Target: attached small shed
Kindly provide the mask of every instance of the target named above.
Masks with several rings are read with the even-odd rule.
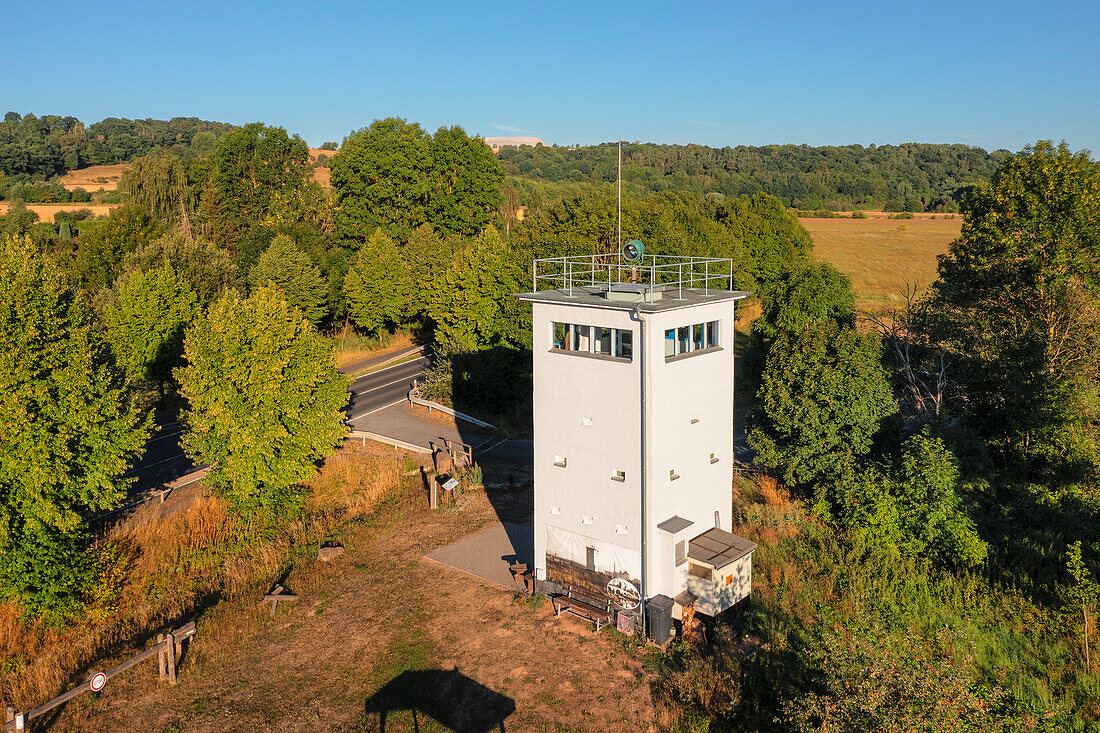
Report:
[[[687,554],[688,566],[686,589],[695,599],[695,610],[708,615],[716,616],[748,596],[751,590],[752,554],[757,547],[756,543],[716,527],[707,530],[689,541]]]

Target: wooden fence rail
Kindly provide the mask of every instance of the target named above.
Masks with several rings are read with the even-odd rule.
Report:
[[[3,731],[23,731],[32,720],[43,715],[84,692],[101,690],[109,679],[156,655],[159,657],[159,678],[175,685],[176,679],[176,662],[182,651],[182,642],[195,634],[195,622],[190,622],[173,631],[158,635],[156,644],[107,671],[93,674],[89,679],[77,687],[62,694],[26,713],[16,713],[12,707],[7,708]]]

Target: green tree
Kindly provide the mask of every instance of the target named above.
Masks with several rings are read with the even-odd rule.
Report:
[[[169,224],[179,223],[186,231],[191,229],[191,221],[197,209],[202,184],[209,173],[209,165],[204,162],[183,159],[163,149],[159,149],[152,154],[134,159],[122,174],[119,188],[135,202],[141,205],[155,218]]]
[[[185,280],[198,297],[200,304],[205,305],[211,302],[224,290],[235,286],[238,280],[237,267],[228,253],[204,238],[193,238],[176,231],[149,242],[127,255],[123,260],[122,271],[126,273],[153,271],[167,263]]]
[[[163,227],[140,206],[128,205],[112,211],[107,221],[99,222],[81,235],[76,255],[77,274],[87,287],[94,289],[110,286],[119,274],[119,267],[125,255],[159,236]]]
[[[394,241],[379,228],[370,238],[350,265],[344,281],[344,290],[350,318],[360,328],[370,333],[377,333],[381,339],[382,328],[396,326],[406,314],[412,299],[409,290],[411,282],[408,267]]]
[[[932,437],[926,432],[909,436],[902,445],[902,453],[897,465],[885,470],[874,466],[861,470],[845,471],[822,492],[831,502],[830,513],[842,528],[866,533],[876,544],[893,547],[906,556],[928,558],[959,567],[974,567],[985,561],[989,549],[979,536],[962,499],[960,476],[955,458],[940,438]]]
[[[148,380],[162,387],[169,379],[181,356],[184,329],[197,317],[200,309],[198,298],[186,280],[165,261],[159,268],[122,275],[117,285],[117,301],[106,308],[104,315],[107,337],[120,364],[126,371],[132,381]]]
[[[149,434],[145,416],[134,404],[119,372],[113,367],[106,344],[99,340],[80,296],[64,286],[56,269],[24,238],[5,238],[0,245],[0,570],[0,594],[19,598],[30,613],[50,612],[62,616],[75,611],[89,580],[84,516],[91,511],[111,508],[123,497],[126,480],[121,478]]]
[[[186,333],[184,345],[186,365],[175,372],[191,410],[185,416],[184,446],[188,454],[211,465],[210,481],[240,512],[275,517],[296,512],[301,492],[293,486],[314,473],[316,461],[335,450],[347,433],[341,409],[347,404],[349,379],[335,369],[331,344],[273,288],[263,285],[245,299],[229,290]]]
[[[1082,546],[1079,540],[1069,546],[1066,555],[1066,567],[1074,582],[1068,589],[1068,594],[1071,602],[1075,607],[1080,609],[1082,620],[1082,638],[1086,672],[1091,672],[1091,663],[1089,643],[1089,631],[1096,604],[1100,601],[1100,585],[1094,581],[1082,558]]]
[[[449,270],[435,278],[430,296],[430,316],[436,322],[436,341],[467,351],[496,346],[521,346],[529,338],[525,324],[528,320],[513,294],[520,290],[523,273],[495,227],[489,226],[465,249],[457,253]]]
[[[285,235],[277,235],[249,273],[249,281],[253,288],[265,285],[271,285],[280,291],[291,306],[298,309],[315,325],[325,316],[328,291],[328,283],[318,268],[313,265],[309,256],[297,247],[291,238]]]
[[[217,242],[235,247],[251,223],[263,220],[268,213],[273,201],[291,196],[305,185],[310,175],[308,146],[298,135],[288,136],[283,128],[266,126],[261,123],[252,123],[227,133],[220,139],[212,160],[211,181],[218,204],[206,210]]]
[[[882,419],[897,411],[880,359],[881,343],[875,334],[861,334],[853,328],[828,321],[796,333],[780,332],[773,342],[767,356],[758,396],[758,411],[748,437],[760,463],[779,470],[788,485],[807,487],[838,476],[869,451]]]
[[[809,327],[832,321],[851,325],[854,314],[854,300],[850,280],[829,263],[797,262],[777,276],[775,281],[761,296],[762,315],[753,323],[753,331],[768,339],[774,338],[779,332],[798,333]]]
[[[491,221],[501,203],[505,174],[488,146],[479,138],[470,138],[460,126],[438,128],[429,145],[432,162],[432,189],[430,197],[431,222],[440,232],[474,237]]]
[[[6,214],[0,217],[0,236],[20,237],[28,234],[33,226],[39,219],[39,214],[27,208],[25,202],[21,199],[15,199],[10,205]]]
[[[942,258],[924,326],[931,339],[945,345],[951,360],[951,372],[960,389],[951,407],[964,416],[993,444],[1021,456],[1092,473],[1100,462],[1099,436],[1100,406],[1095,396],[1100,386],[1100,167],[1083,151],[1073,155],[1066,146],[1043,141],[1005,160],[988,185],[978,186],[965,201],[962,233]]]
[[[337,209],[335,220],[337,234],[343,238],[365,241],[379,226],[402,238],[411,230],[429,221],[429,201],[433,186],[433,168],[430,136],[417,124],[397,118],[374,121],[371,125],[352,134],[344,140],[339,153],[332,160],[330,182],[334,190]]]

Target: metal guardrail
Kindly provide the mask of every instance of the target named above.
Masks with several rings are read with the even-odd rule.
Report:
[[[441,404],[423,399],[417,396],[418,384],[414,379],[412,390],[408,394],[409,401],[413,404],[426,407],[430,410],[438,410],[453,417],[484,427],[494,430],[499,430],[496,426],[473,417],[467,414]]]
[[[364,443],[368,440],[384,443],[394,447],[412,451],[419,453],[431,453],[431,449],[427,447],[421,446],[394,438],[387,436],[367,431],[353,430],[348,434],[348,438],[361,439]]]
[[[706,294],[711,290],[732,290],[734,278],[733,260],[729,258],[687,257],[664,255],[645,255],[641,262],[633,264],[624,262],[618,254],[596,254],[535,259],[532,265],[532,290],[548,289],[565,290],[571,294],[574,287],[597,286],[610,290],[615,286],[628,284],[645,289],[681,289],[687,288],[701,290]]]

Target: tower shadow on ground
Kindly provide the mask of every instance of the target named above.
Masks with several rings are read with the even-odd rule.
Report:
[[[514,700],[479,683],[458,671],[458,670],[427,670],[405,671],[386,684],[364,703],[369,726],[377,718],[379,733],[385,733],[388,719],[396,713],[407,712],[412,715],[413,730],[419,730],[421,723],[419,716],[425,716],[457,733],[488,733],[492,731],[505,732],[505,720],[515,712]]]

